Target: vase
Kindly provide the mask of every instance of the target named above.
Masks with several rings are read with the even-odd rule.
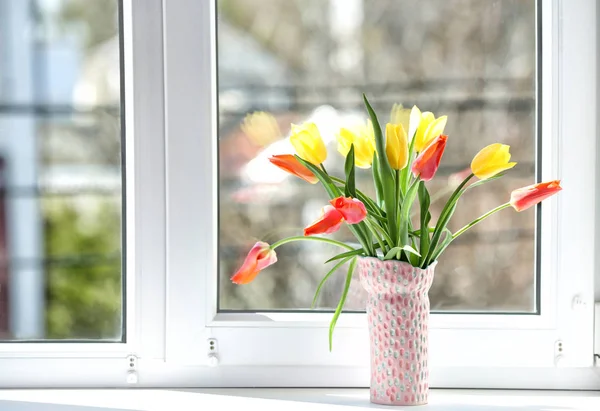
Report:
[[[428,294],[434,275],[435,262],[425,269],[414,267],[408,263],[394,260],[383,261],[373,257],[360,257],[358,261],[358,271],[361,284],[368,294],[367,303],[367,315],[370,338],[371,379],[370,386],[370,398],[372,403],[388,405],[422,405],[428,402],[429,383],[428,362],[428,325],[430,304]]]

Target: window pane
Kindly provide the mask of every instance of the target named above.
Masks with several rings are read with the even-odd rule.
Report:
[[[118,0],[0,0],[0,117],[0,169],[2,186],[0,192],[0,339],[9,340],[51,339],[62,340],[83,339],[121,341],[123,321],[121,251],[121,200],[122,176],[121,169],[120,76]]]
[[[310,185],[277,169],[268,160],[269,155],[294,152],[289,142],[290,123],[316,122],[328,148],[327,169],[332,174],[343,176],[343,157],[337,152],[336,133],[341,126],[354,125],[367,119],[361,96],[365,91],[384,125],[389,119],[393,103],[448,116],[448,145],[436,178],[427,185],[432,194],[434,223],[455,184],[456,175],[469,168],[472,157],[487,144],[498,142],[511,145],[512,159],[519,164],[503,178],[466,193],[449,226],[452,232],[492,208],[507,201],[511,190],[535,182],[536,110],[536,15],[535,0],[315,0],[298,2],[283,0],[218,0],[219,155],[220,167],[220,257],[219,306],[220,310],[309,309],[317,285],[328,270],[324,262],[340,250],[310,242],[291,243],[276,250],[280,261],[260,274],[250,285],[234,286],[229,280],[257,239],[270,242],[289,235],[301,235],[302,229],[314,220],[328,199],[320,185]],[[440,258],[430,296],[433,310],[535,312],[536,290],[535,209],[519,213],[507,209],[475,227],[451,245]],[[346,274],[341,270],[330,278],[317,304],[321,310],[336,307]],[[366,296],[355,276],[346,308],[350,310],[364,310]],[[367,192],[373,193],[370,171],[358,170],[358,185]],[[354,238],[344,227],[332,237],[350,242]],[[247,120],[247,115],[261,111],[267,114]]]

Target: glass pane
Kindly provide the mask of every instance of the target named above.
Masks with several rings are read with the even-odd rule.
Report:
[[[449,116],[445,132],[450,138],[436,178],[427,184],[432,196],[433,223],[455,186],[456,174],[468,168],[474,155],[487,144],[498,142],[511,145],[512,159],[519,164],[501,179],[467,192],[449,226],[453,232],[483,213],[507,201],[511,190],[535,182],[536,164],[536,0],[316,0],[304,1],[272,0],[218,0],[219,155],[220,167],[220,248],[219,309],[224,310],[309,310],[316,287],[329,268],[323,263],[341,250],[311,242],[298,242],[278,248],[278,263],[261,272],[251,284],[236,286],[229,280],[257,239],[272,242],[285,236],[297,235],[316,218],[328,199],[321,185],[311,185],[276,168],[267,160],[271,154],[294,153],[289,141],[290,123],[316,122],[328,147],[327,170],[332,174],[343,176],[343,158],[337,151],[336,134],[341,126],[351,126],[367,119],[361,93],[367,93],[383,124],[388,123],[393,103]],[[430,295],[433,311],[535,312],[536,292],[535,209],[519,213],[508,209],[490,218],[455,241],[440,258]],[[337,305],[346,275],[342,269],[330,278],[318,302],[319,309],[330,310]],[[346,310],[365,310],[365,296],[355,274]],[[358,170],[358,185],[367,192],[373,194],[370,170]],[[345,227],[331,236],[344,241],[354,241],[350,232]],[[262,110],[263,116],[246,117]]]
[[[122,341],[123,334],[123,301],[121,258],[121,195],[122,191],[120,109],[121,92],[119,45],[118,0],[0,0],[0,108],[0,251],[2,255],[0,273],[0,340],[80,340]]]

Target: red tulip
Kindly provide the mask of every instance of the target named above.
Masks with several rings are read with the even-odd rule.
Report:
[[[414,175],[424,181],[428,181],[433,178],[438,168],[446,145],[447,137],[446,135],[441,135],[436,138],[417,156],[412,165],[412,171]]]
[[[552,181],[539,183],[524,187],[512,191],[510,200],[510,204],[518,213],[535,205],[562,190],[559,179]]]
[[[275,155],[270,158],[269,157],[269,161],[283,170],[300,178],[312,184],[316,184],[318,182],[318,178],[307,168],[293,155],[284,154],[282,155]]]
[[[321,217],[308,227],[304,228],[304,235],[307,236],[318,234],[329,234],[337,231],[340,227],[344,220],[342,213],[332,206],[328,205],[323,208]]]
[[[367,213],[365,206],[359,199],[348,197],[341,196],[330,201],[330,204],[341,213],[345,221],[349,224],[355,224],[361,222],[366,217]]]
[[[231,281],[236,284],[246,284],[254,280],[254,279],[261,270],[273,264],[277,261],[277,257],[275,251],[271,249],[269,244],[264,242],[257,242],[250,251],[240,269],[231,277]]]

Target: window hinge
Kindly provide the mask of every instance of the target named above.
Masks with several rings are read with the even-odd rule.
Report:
[[[554,362],[556,367],[560,367],[565,364],[564,363],[563,358],[564,360],[564,344],[562,340],[558,340],[555,342],[554,349]]]
[[[218,343],[216,339],[214,338],[209,338],[207,341],[207,365],[211,367],[215,367],[219,364],[218,347]]]
[[[132,354],[126,357],[127,362],[126,364],[127,370],[127,374],[126,379],[127,383],[133,385],[138,383],[138,373],[137,369],[138,363],[138,357]]]

